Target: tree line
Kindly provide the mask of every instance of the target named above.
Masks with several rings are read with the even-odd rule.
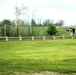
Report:
[[[30,23],[26,23],[23,21],[19,19],[17,22],[18,22],[18,28],[15,21],[11,21],[7,19],[4,19],[4,20],[0,22],[0,32],[1,36],[22,36],[23,34],[24,32],[24,36],[25,36],[27,31],[28,33],[28,36],[32,36],[38,34],[39,37],[40,34],[38,33],[41,33],[38,28],[38,31],[37,28],[34,27],[38,27],[38,26],[42,28],[42,27],[46,26],[45,31],[44,29],[44,34],[41,35],[45,35],[46,32],[46,35],[50,35],[51,36],[56,34],[57,32],[57,30],[56,26],[60,26],[64,25],[64,21],[63,20],[59,20],[59,21],[55,23],[49,19],[43,21],[43,23],[40,22],[36,23],[37,22],[33,19],[31,19],[31,26]],[[20,33],[23,31],[19,28],[24,27],[25,29],[24,29],[23,33]],[[37,33],[35,33],[36,31],[37,29]],[[26,29],[25,26],[26,27],[28,28]],[[15,32],[14,33],[14,31],[15,31]],[[27,30],[28,29],[28,31]]]

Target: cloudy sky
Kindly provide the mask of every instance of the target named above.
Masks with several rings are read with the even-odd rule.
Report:
[[[55,22],[59,20],[64,20],[66,26],[67,25],[76,25],[76,0],[0,0],[0,20],[7,19],[11,19],[11,20],[15,19],[15,11],[16,1],[19,7],[23,4],[23,5],[28,7],[29,8],[29,12],[30,14],[32,9],[34,12],[34,17],[38,18],[47,19],[48,18],[55,21]],[[31,13],[30,17],[32,15]]]

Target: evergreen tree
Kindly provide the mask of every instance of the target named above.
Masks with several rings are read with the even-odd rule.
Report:
[[[47,30],[47,33],[51,36],[56,34],[57,32],[57,30],[55,26],[54,25],[50,25]]]

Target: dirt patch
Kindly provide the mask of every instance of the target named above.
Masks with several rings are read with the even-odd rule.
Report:
[[[8,75],[6,74],[11,75],[76,75],[76,73],[70,74],[60,74],[55,72],[43,71],[45,72],[35,73],[31,73],[19,72],[8,72],[10,73],[4,72],[5,73],[0,72],[0,75]]]
[[[60,74],[55,72],[43,71],[45,72],[35,73],[27,73],[23,72],[23,73],[16,72],[13,74],[18,75],[76,75],[76,73],[70,74]]]

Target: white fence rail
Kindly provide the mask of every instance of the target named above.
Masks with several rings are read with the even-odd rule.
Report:
[[[76,37],[72,36],[42,36],[34,37],[36,36],[26,37],[21,37],[23,36],[15,37],[9,37],[5,36],[7,37],[0,37],[0,41],[15,41],[20,40],[18,41],[27,40],[48,40],[52,39],[50,40],[61,39],[75,39]]]

